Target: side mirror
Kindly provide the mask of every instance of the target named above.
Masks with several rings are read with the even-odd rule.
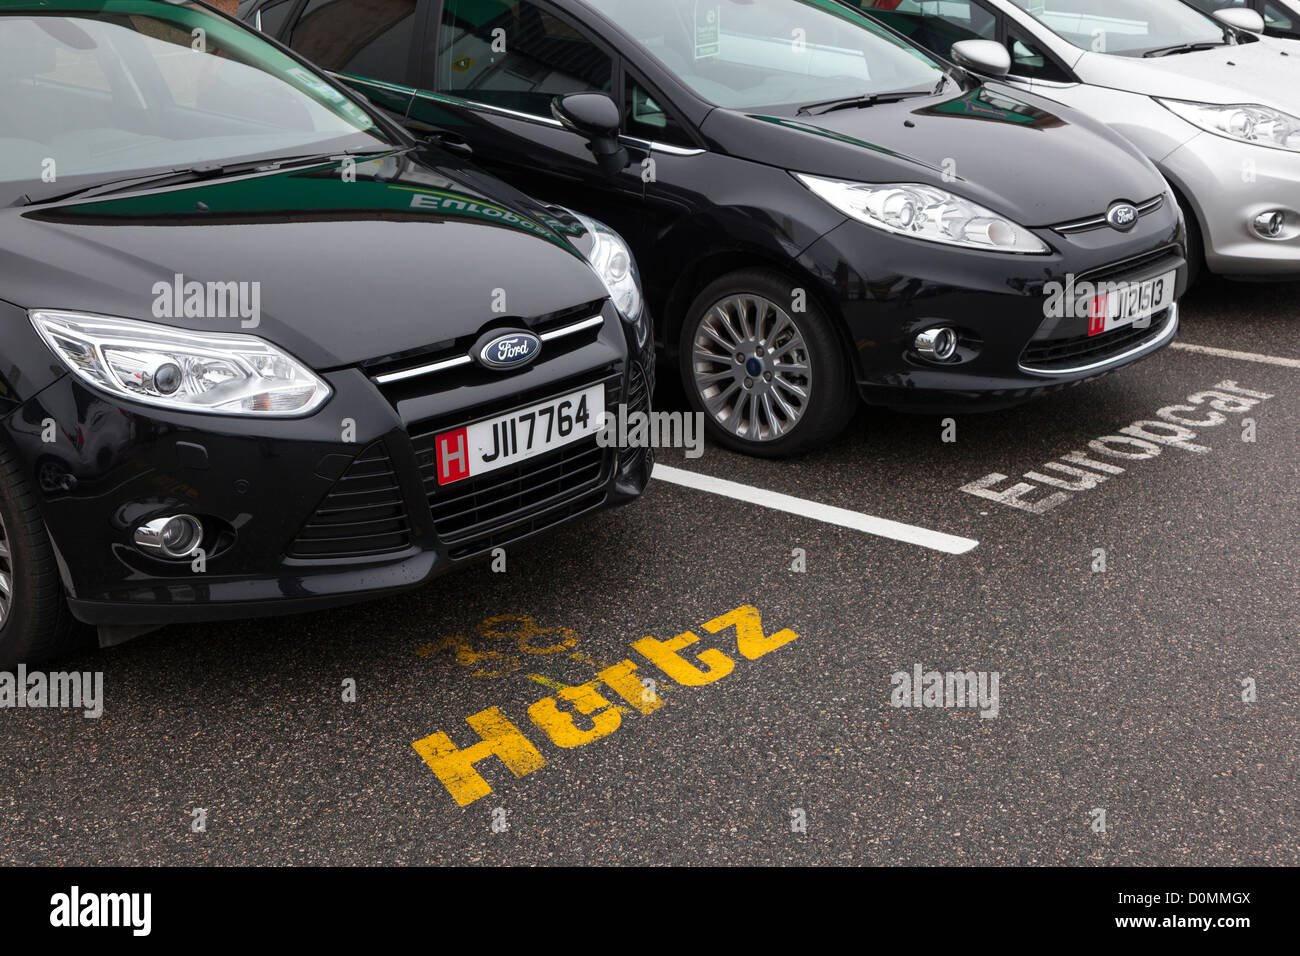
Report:
[[[1011,67],[1011,59],[1006,47],[992,40],[978,39],[969,39],[954,43],[951,49],[952,58],[958,65],[977,73],[997,77],[1007,76]]]
[[[1254,34],[1262,34],[1265,29],[1265,21],[1259,12],[1245,7],[1229,7],[1218,10],[1213,13],[1214,18],[1228,26]]]
[[[610,97],[601,93],[576,93],[554,98],[552,102],[552,114],[566,128],[587,138],[595,160],[607,175],[614,175],[626,168],[631,159],[619,139],[621,116],[618,107]]]

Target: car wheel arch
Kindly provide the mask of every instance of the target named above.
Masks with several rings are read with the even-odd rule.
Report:
[[[1204,217],[1200,209],[1190,198],[1192,194],[1174,177],[1165,168],[1160,168],[1185,216],[1190,215],[1194,220],[1187,225],[1187,244],[1186,249],[1191,269],[1189,276],[1189,288],[1199,273],[1208,271],[1205,259],[1205,237],[1207,233]],[[1198,255],[1200,261],[1193,264],[1190,259],[1192,254]]]
[[[753,269],[761,269],[780,274],[808,292],[822,310],[833,319],[831,325],[850,359],[850,364],[856,375],[858,368],[858,359],[841,310],[821,287],[821,282],[799,262],[781,259],[762,250],[714,250],[694,262],[680,275],[665,299],[660,320],[662,341],[666,355],[674,364],[680,360],[678,345],[687,310],[702,291],[715,281],[731,274]]]

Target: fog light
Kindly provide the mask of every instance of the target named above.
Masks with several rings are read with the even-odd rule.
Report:
[[[958,344],[958,338],[956,332],[950,328],[936,328],[923,331],[917,335],[914,341],[914,347],[918,353],[938,361],[946,361],[954,355]]]
[[[1279,210],[1272,210],[1260,214],[1254,218],[1252,225],[1254,231],[1262,237],[1271,239],[1277,238],[1281,235],[1285,222],[1285,214]]]
[[[153,520],[135,530],[134,543],[143,550],[169,558],[179,559],[190,557],[198,551],[203,539],[203,527],[197,518],[189,515],[177,515]]]

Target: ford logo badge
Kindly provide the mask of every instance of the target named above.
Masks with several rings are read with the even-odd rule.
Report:
[[[497,331],[490,334],[486,341],[481,340],[476,349],[476,354],[480,363],[488,368],[496,370],[509,370],[523,367],[534,361],[540,353],[542,345],[541,340],[534,334],[524,331],[512,331],[504,333]]]
[[[1115,202],[1109,208],[1106,215],[1106,220],[1110,226],[1119,231],[1127,231],[1133,228],[1139,217],[1138,209],[1132,204],[1125,202]]]

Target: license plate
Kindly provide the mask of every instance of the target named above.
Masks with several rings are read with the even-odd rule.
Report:
[[[605,408],[605,392],[603,383],[535,405],[437,435],[434,439],[438,485],[445,485],[491,472],[529,459],[580,440],[599,431]]]
[[[1157,277],[1139,282],[1121,284],[1120,288],[1093,297],[1089,304],[1089,337],[1130,325],[1134,325],[1165,309],[1173,303],[1176,281],[1176,271],[1171,271]]]

